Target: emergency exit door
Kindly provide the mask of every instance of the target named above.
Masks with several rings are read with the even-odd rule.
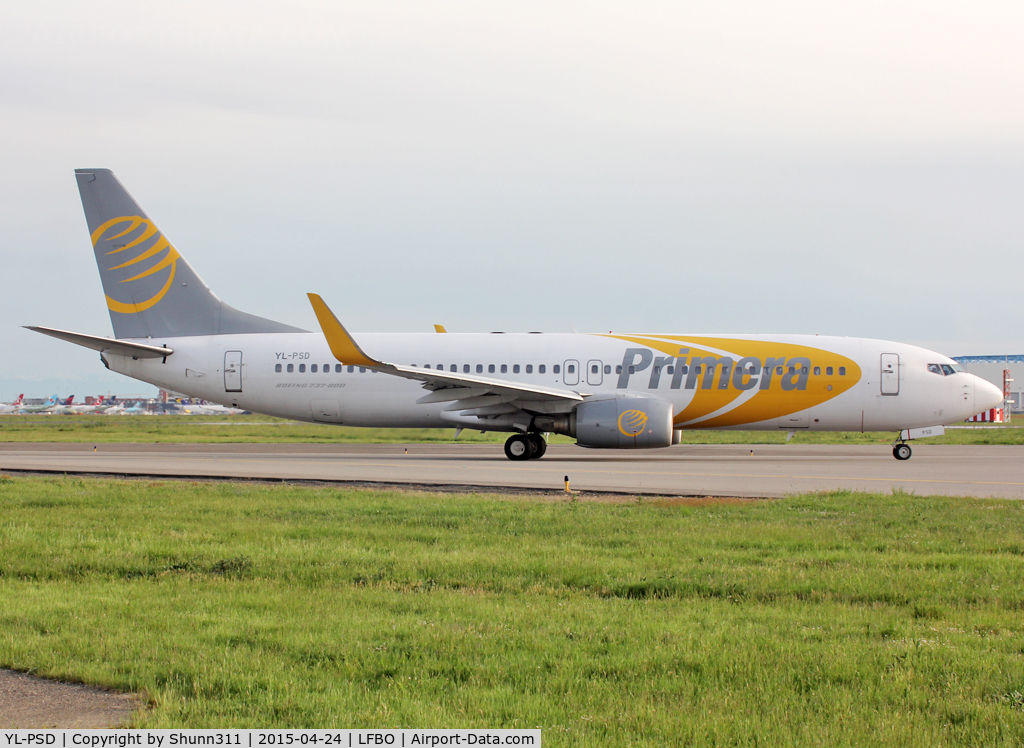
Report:
[[[900,385],[899,378],[899,358],[898,354],[890,353],[883,353],[881,356],[881,395],[887,395],[894,396],[899,394]]]
[[[241,374],[242,360],[242,351],[228,351],[225,353],[224,370],[225,392],[242,392],[242,378]]]

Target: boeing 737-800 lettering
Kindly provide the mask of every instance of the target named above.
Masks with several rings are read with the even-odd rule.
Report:
[[[114,339],[42,327],[29,328],[98,351],[109,369],[189,396],[285,418],[364,427],[454,427],[511,433],[504,450],[510,459],[535,459],[545,454],[547,433],[566,434],[585,447],[624,449],[666,447],[678,442],[682,429],[725,429],[841,431],[888,430],[899,432],[893,451],[898,460],[911,456],[907,439],[941,433],[943,427],[1000,404],[1003,395],[996,387],[968,373],[944,355],[910,345],[878,340],[800,335],[576,334],[361,334],[353,338],[318,295],[309,295],[321,329],[311,332],[236,310],[218,299],[108,169],[80,169],[76,175],[115,335]]]

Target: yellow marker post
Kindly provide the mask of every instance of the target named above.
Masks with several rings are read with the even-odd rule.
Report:
[[[564,483],[565,487],[564,489],[566,493],[571,493],[570,488],[569,478],[566,474],[566,476],[564,476]]]

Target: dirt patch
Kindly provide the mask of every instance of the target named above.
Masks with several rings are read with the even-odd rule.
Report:
[[[65,683],[7,670],[0,670],[0,729],[48,728],[81,729],[114,727],[124,722],[143,705],[136,695],[118,693],[80,684]]]

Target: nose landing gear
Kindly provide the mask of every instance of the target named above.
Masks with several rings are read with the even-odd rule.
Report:
[[[901,442],[893,446],[893,455],[897,460],[904,461],[909,459],[912,455],[912,450],[910,446],[903,442]]]
[[[540,434],[531,433],[529,434],[514,434],[508,438],[504,447],[505,453],[508,459],[516,461],[532,459],[538,459],[545,454],[547,446],[546,440]]]

